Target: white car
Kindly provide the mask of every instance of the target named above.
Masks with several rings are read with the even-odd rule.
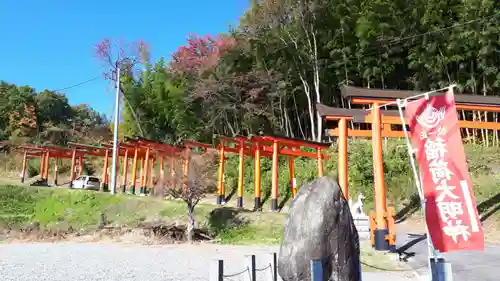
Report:
[[[79,189],[98,190],[100,189],[100,182],[99,178],[92,176],[84,175],[79,177],[72,182],[72,188]]]

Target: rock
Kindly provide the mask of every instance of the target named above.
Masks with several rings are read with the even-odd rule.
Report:
[[[278,261],[278,273],[284,281],[311,281],[310,266],[310,260],[323,260],[324,269],[323,274],[324,280],[339,281],[361,281],[359,238],[347,201],[344,197],[338,184],[334,181],[326,177],[322,177],[301,187],[292,203],[285,225]]]

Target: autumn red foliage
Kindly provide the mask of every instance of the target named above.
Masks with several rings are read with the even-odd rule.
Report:
[[[18,128],[24,131],[25,135],[29,135],[36,131],[38,122],[37,117],[36,109],[35,105],[31,104],[24,104],[23,111],[17,110],[14,111],[9,114],[9,118],[10,124],[14,124],[14,127]]]
[[[217,65],[222,55],[233,48],[236,42],[234,38],[230,36],[219,36],[214,38],[209,35],[203,37],[193,34],[188,37],[186,45],[180,47],[173,55],[170,64],[171,71],[186,73],[195,74],[212,68]]]

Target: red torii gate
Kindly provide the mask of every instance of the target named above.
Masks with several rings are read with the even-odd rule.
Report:
[[[124,157],[123,181],[122,192],[126,191],[128,168],[128,158],[134,153],[133,174],[133,183],[131,187],[131,193],[135,194],[135,186],[138,161],[144,161],[141,166],[140,185],[140,194],[145,194],[147,190],[148,178],[152,186],[154,170],[154,162],[159,158],[160,164],[160,180],[163,181],[164,177],[164,164],[165,157],[171,158],[170,169],[170,176],[174,177],[173,165],[174,157],[186,154],[184,165],[184,172],[187,176],[188,163],[191,149],[197,147],[202,148],[203,152],[214,146],[192,141],[183,141],[183,147],[174,146],[140,137],[131,138],[127,137],[127,142],[120,142],[118,148],[118,157]],[[40,171],[41,181],[47,183],[49,168],[50,156],[57,159],[62,158],[72,159],[71,163],[71,176],[70,187],[75,178],[76,174],[76,162],[77,156],[79,161],[78,166],[78,175],[82,175],[83,157],[87,155],[91,156],[104,157],[103,178],[102,190],[107,190],[109,178],[109,158],[112,151],[112,145],[108,143],[98,146],[69,142],[70,148],[64,148],[48,146],[38,147],[24,146],[23,169],[21,175],[21,181],[24,182],[28,158],[35,156],[40,156]],[[57,185],[57,176],[58,164],[56,160],[55,169],[55,182]]]
[[[183,158],[183,170],[184,178],[187,180],[190,157],[192,149],[198,147],[205,151],[210,148],[212,148],[212,145],[193,141],[182,141],[182,147],[175,146],[152,140],[141,137],[136,137],[134,138],[126,137],[127,143],[124,144],[134,147],[135,153],[141,149],[145,150],[145,156],[141,159],[145,162],[141,167],[141,171],[145,171],[143,176],[141,172],[140,194],[144,194],[147,190],[146,186],[149,172],[153,175],[154,171],[154,161],[159,160],[160,164],[160,181],[164,180],[165,157],[169,157],[170,161],[169,165],[170,171],[170,177],[173,181],[175,177],[174,164],[175,157],[179,156]],[[134,154],[133,175],[135,175],[138,160]],[[152,176],[149,179],[152,184]],[[149,161],[145,161],[145,159],[149,159]],[[187,184],[186,180],[183,184]],[[132,187],[132,193],[134,188]]]
[[[129,152],[131,149],[135,149],[135,146],[123,142],[119,142],[118,145],[118,151],[122,151],[123,151],[123,156],[124,160],[123,165],[124,169],[123,170],[123,183],[121,187],[122,193],[126,192],[127,181],[128,171],[128,164]],[[112,151],[114,145],[109,143],[105,143],[101,145],[110,151]],[[119,158],[117,160],[117,164],[116,168],[118,174],[119,166]],[[122,154],[119,152],[118,155],[119,156]]]
[[[25,151],[23,159],[23,168],[21,178],[21,182],[24,182],[25,175],[28,157],[29,155],[36,156],[40,156],[40,180],[41,184],[48,184],[48,180],[50,159],[52,157],[56,159],[54,169],[54,184],[58,185],[57,184],[58,178],[58,163],[57,159],[65,158],[72,159],[72,170],[74,176],[74,159],[77,155],[81,157],[88,152],[74,149],[56,147],[52,146],[21,146]],[[80,165],[80,173],[81,171],[81,163]],[[72,180],[75,180],[73,175]]]
[[[102,191],[108,191],[109,175],[108,169],[109,167],[109,159],[112,149],[101,146],[96,146],[71,142],[70,142],[67,144],[75,150],[78,149],[85,152],[85,155],[89,155],[93,156],[104,157],[104,163],[102,179],[102,183],[101,187]],[[83,155],[79,157],[79,174],[80,176],[82,167]],[[72,157],[72,172],[75,166],[76,157]],[[71,183],[75,179],[75,175],[76,174],[72,173]],[[119,157],[125,153],[120,154],[119,150]]]
[[[140,194],[147,194],[147,189],[146,185],[148,180],[149,172],[153,174],[154,161],[159,157],[160,163],[160,175],[161,181],[163,181],[164,173],[164,157],[170,157],[170,166],[171,176],[173,176],[173,165],[174,157],[182,153],[184,149],[180,147],[173,146],[141,137],[129,138],[131,137],[126,137],[126,144],[130,146],[134,147],[134,157],[132,171],[133,183],[130,191],[133,195],[135,192],[135,183],[138,161],[144,161],[141,166],[140,185]],[[144,157],[139,157],[138,155],[142,148],[144,152]],[[152,175],[150,179],[152,180]]]
[[[33,157],[42,156],[42,152],[29,152],[26,150],[25,149],[23,157],[22,170],[20,175],[20,179],[21,183],[24,183],[26,171],[27,165],[28,160]]]
[[[233,138],[222,136],[215,136],[219,141],[219,148],[220,157],[218,179],[218,190],[217,203],[221,204],[225,198],[224,181],[224,164],[225,152],[239,153],[240,158],[239,165],[238,192],[237,207],[243,207],[243,193],[244,159],[245,155],[254,157],[254,190],[255,204],[254,209],[261,210],[261,194],[260,157],[262,156],[272,158],[272,173],[271,208],[274,212],[278,210],[278,175],[279,155],[289,156],[290,181],[290,185],[292,189],[292,196],[295,197],[296,188],[296,184],[294,172],[294,157],[306,157],[318,159],[318,176],[323,177],[323,159],[327,159],[327,155],[322,153],[323,149],[328,149],[329,145],[320,143],[289,138],[272,136],[251,136],[247,137],[241,136],[236,136]],[[300,150],[301,147],[314,148],[317,153],[305,152]],[[224,144],[234,144],[233,148]]]
[[[339,136],[339,177],[342,188],[347,191],[347,136],[363,135],[372,137],[373,154],[375,207],[372,243],[377,250],[395,249],[395,231],[391,230],[393,223],[393,208],[387,208],[387,192],[384,179],[382,137],[404,137],[404,132],[392,131],[391,125],[402,125],[401,118],[396,110],[381,110],[380,106],[387,105],[395,106],[398,98],[402,100],[422,93],[413,91],[380,89],[368,89],[344,85],[340,87],[342,97],[357,105],[369,105],[371,110],[333,108],[318,104],[317,109],[325,120],[338,120],[338,127],[337,132],[331,132]],[[467,94],[456,94],[456,110],[495,112],[500,112],[500,98],[491,96],[482,96]],[[500,130],[499,124],[492,122],[478,122],[462,120],[458,122],[462,128],[470,128]],[[367,130],[360,131],[350,130],[347,126],[347,119],[355,122],[371,124],[371,133]]]

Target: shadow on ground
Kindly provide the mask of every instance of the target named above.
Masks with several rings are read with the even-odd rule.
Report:
[[[292,194],[290,193],[292,192],[287,192],[281,201],[278,205],[278,209],[281,211],[282,209],[290,199]]]
[[[409,262],[408,261],[409,258],[415,256],[415,252],[412,252],[408,251],[409,249],[418,243],[426,239],[428,235],[424,234],[411,234],[411,233],[407,235],[411,240],[409,241],[405,244],[401,246],[396,249],[396,254],[397,252],[399,257],[399,261]]]
[[[239,209],[228,207],[220,207],[222,208],[217,208],[211,211],[208,216],[208,227],[212,235],[216,235],[220,233],[225,232],[232,229],[241,227],[249,224],[249,220],[241,216],[242,213],[252,212],[249,210],[243,209]]]
[[[494,196],[478,204],[477,208],[480,215],[481,222],[483,222],[494,214],[499,210],[500,210],[500,193],[499,193]]]
[[[396,218],[396,223],[400,223],[403,222],[420,209],[420,198],[417,192],[416,194],[411,195],[408,204],[405,205],[396,215],[395,220]]]
[[[230,193],[224,198],[224,202],[229,202],[236,193],[237,191],[237,187],[238,186],[234,185],[233,186]]]
[[[398,253],[400,262],[401,261],[407,262],[409,258],[415,256],[416,252],[407,251],[415,245],[424,240],[428,238],[426,234],[413,234],[409,233],[408,235],[409,241],[396,249],[396,253]],[[439,221],[439,213],[427,213],[426,219],[429,221]],[[416,197],[418,199],[417,202],[420,202],[419,196],[417,195],[415,196],[411,196],[410,201],[411,201],[409,205],[410,207],[412,202],[414,203]],[[435,196],[431,196],[426,199],[431,201],[431,202],[435,200]],[[408,213],[410,213],[413,209],[409,207],[406,213],[406,217],[408,217]],[[416,205],[419,206],[419,203]],[[402,211],[404,211],[404,207]]]
[[[267,202],[271,195],[271,190],[269,189],[265,190],[264,189],[264,194],[262,198],[261,199],[261,204],[263,205]]]

